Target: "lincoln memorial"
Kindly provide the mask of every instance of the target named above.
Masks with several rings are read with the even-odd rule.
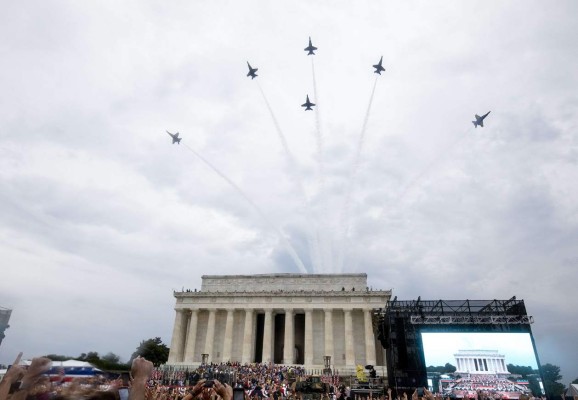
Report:
[[[385,365],[384,351],[376,340],[373,317],[374,310],[384,307],[391,294],[390,290],[369,290],[366,274],[265,274],[261,275],[203,275],[201,290],[175,292],[176,303],[175,308],[176,313],[168,365],[198,365],[203,361],[216,363],[229,361],[245,363],[259,362],[292,365],[302,365],[306,368],[323,368],[326,360],[330,360],[331,368],[352,369],[356,364],[381,366]]]

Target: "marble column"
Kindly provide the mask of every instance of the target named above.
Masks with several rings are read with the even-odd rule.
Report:
[[[345,362],[347,366],[354,366],[355,364],[354,340],[353,333],[353,329],[352,310],[344,310],[344,315],[345,337]]]
[[[294,318],[293,309],[285,309],[285,323],[284,342],[283,363],[286,365],[294,364]]]
[[[305,335],[304,358],[304,365],[313,365],[313,355],[314,357],[313,350],[313,310],[305,310]]]
[[[204,353],[209,354],[209,362],[215,361],[215,354],[213,354],[214,342],[215,331],[216,313],[216,309],[209,310],[209,314],[207,328],[205,345],[205,349]]]
[[[173,363],[182,362],[183,358],[184,336],[184,327],[186,316],[184,310],[178,309],[176,312],[175,320],[171,345],[168,362]]]
[[[364,312],[365,341],[366,364],[375,365],[376,363],[376,358],[375,339],[373,330],[372,315],[372,310],[367,308]]]
[[[253,362],[251,353],[252,349],[253,337],[253,309],[246,309],[245,312],[244,333],[243,338],[242,363],[249,363]]]
[[[333,309],[324,309],[325,335],[324,333],[325,339],[325,352],[324,356],[330,356],[333,364],[337,361],[334,358],[334,351],[333,328],[333,318],[332,320],[333,313]]]
[[[224,336],[224,342],[222,362],[226,362],[231,361],[232,354],[233,340],[233,331],[234,313],[235,309],[227,309],[227,313],[225,329]]]
[[[185,352],[185,363],[193,363],[195,354],[196,339],[198,320],[198,310],[196,309],[191,310],[191,314],[189,322],[188,335],[186,347]]]
[[[263,340],[262,363],[269,363],[273,361],[272,355],[273,347],[273,309],[266,309],[265,312],[264,325]]]

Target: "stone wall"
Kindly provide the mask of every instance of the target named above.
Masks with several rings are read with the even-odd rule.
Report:
[[[251,292],[274,291],[339,291],[343,289],[347,291],[354,289],[358,291],[366,290],[367,284],[367,274],[363,273],[355,274],[296,274],[289,273],[285,274],[240,275],[203,275],[201,292]]]

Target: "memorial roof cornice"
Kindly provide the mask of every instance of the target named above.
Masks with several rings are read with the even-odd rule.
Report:
[[[174,297],[178,298],[193,297],[207,298],[208,297],[269,297],[273,296],[282,297],[325,297],[329,296],[334,297],[365,297],[369,296],[374,297],[391,296],[392,290],[386,290],[354,291],[306,291],[302,290],[298,291],[293,291],[277,290],[275,291],[191,291],[174,291]]]

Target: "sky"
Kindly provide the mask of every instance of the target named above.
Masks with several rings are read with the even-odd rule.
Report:
[[[174,317],[173,290],[200,288],[202,274],[324,273],[366,273],[372,289],[391,289],[398,299],[525,299],[540,361],[560,365],[566,384],[578,376],[578,292],[578,186],[578,68],[576,2],[334,1],[280,2],[254,1],[32,1],[0,4],[0,258],[0,306],[14,310],[0,350],[0,363],[10,364],[20,350],[26,358],[52,353],[76,356],[84,352],[115,353],[126,361],[142,340],[158,336],[170,344]],[[482,127],[473,128],[474,115],[490,112]],[[174,146],[165,131],[180,132],[182,143]],[[309,36],[318,49],[314,57],[304,52]],[[247,60],[258,69],[256,80],[247,77]],[[371,67],[383,56],[384,73],[376,75]],[[307,94],[316,105],[311,112],[301,108]]]

